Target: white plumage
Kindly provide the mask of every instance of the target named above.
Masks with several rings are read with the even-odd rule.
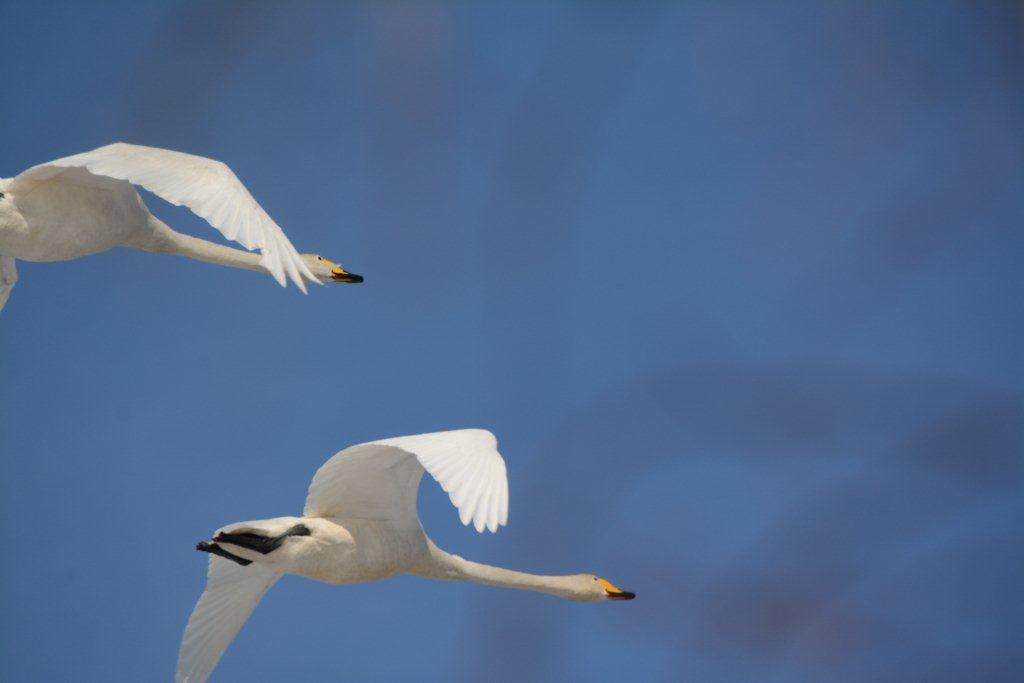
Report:
[[[156,252],[176,254],[222,265],[269,272],[283,287],[289,279],[305,293],[305,282],[357,282],[363,279],[316,255],[300,255],[277,224],[268,215],[229,168],[221,162],[175,151],[118,143],[35,166],[12,179],[0,181],[0,259],[0,309],[16,277],[13,259],[36,261],[66,260],[100,252],[120,245]],[[230,239],[261,255],[233,249],[175,232],[150,213],[132,185],[140,185],[170,203],[187,207]]]
[[[393,519],[399,515],[416,516],[417,489],[424,470],[430,473],[446,492],[459,512],[462,523],[467,525],[472,521],[477,531],[495,531],[508,521],[508,489],[505,464],[497,449],[497,442],[493,434],[485,430],[474,429],[385,439],[348,448],[335,455],[317,471],[310,486],[304,512],[306,516]]]
[[[23,192],[22,187],[57,176],[64,168],[81,167],[96,175],[105,176],[141,186],[174,205],[185,206],[207,221],[227,238],[251,250],[258,250],[264,255],[260,262],[284,287],[286,274],[301,290],[305,291],[303,276],[313,281],[314,277],[284,233],[256,201],[227,165],[219,161],[175,151],[120,143],[114,143],[89,152],[74,155],[34,167],[16,177],[12,186],[12,193]]]
[[[180,683],[195,683],[207,680],[224,651],[233,640],[266,592],[283,574],[256,564],[244,567],[230,561],[211,555],[208,564],[206,587],[193,612],[181,645],[176,680]]]
[[[352,446],[337,453],[317,471],[311,483],[302,517],[284,517],[230,524],[196,547],[210,553],[207,585],[190,618],[183,637],[176,676],[178,683],[202,683],[210,675],[223,653],[267,589],[283,574],[294,574],[332,584],[362,583],[405,573],[441,580],[462,580],[547,593],[574,600],[630,599],[634,596],[593,575],[546,576],[532,575],[471,562],[437,548],[423,531],[416,510],[417,490],[425,470],[446,489],[464,524],[472,523],[478,531],[496,531],[508,519],[508,489],[505,463],[498,451],[495,436],[486,430],[470,429],[392,438]]]

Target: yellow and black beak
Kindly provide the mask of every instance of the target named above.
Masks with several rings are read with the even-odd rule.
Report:
[[[598,582],[606,592],[606,598],[614,600],[631,600],[635,598],[635,593],[623,590],[608,581],[599,578]]]
[[[340,266],[334,266],[331,271],[331,278],[334,282],[357,283],[362,283],[365,279],[360,275],[350,273]]]

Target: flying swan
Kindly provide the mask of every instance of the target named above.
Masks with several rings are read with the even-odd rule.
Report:
[[[506,469],[493,434],[485,430],[469,429],[386,439],[352,446],[337,453],[316,472],[309,489],[302,517],[285,517],[231,524],[218,530],[209,542],[200,542],[196,549],[210,553],[206,588],[193,610],[183,636],[176,673],[177,683],[204,683],[265,592],[284,574],[294,574],[330,584],[347,584],[374,581],[404,573],[440,580],[471,581],[489,585],[542,592],[577,601],[628,600],[635,596],[594,575],[540,576],[479,564],[441,550],[425,535],[416,511],[417,491],[424,470],[440,483],[459,512],[462,523],[494,532],[508,521],[508,492]]]
[[[175,254],[220,265],[268,272],[284,287],[288,278],[305,293],[304,279],[314,282],[360,282],[364,279],[319,256],[298,253],[277,224],[267,214],[228,167],[221,162],[176,151],[118,143],[36,166],[10,179],[0,179],[0,311],[4,306],[17,279],[15,259],[41,262],[69,260],[123,246],[154,252]],[[133,185],[140,185],[172,204],[186,206],[226,236],[260,255],[177,233],[150,213]]]

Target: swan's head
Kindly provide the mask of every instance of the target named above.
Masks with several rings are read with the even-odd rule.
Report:
[[[609,600],[631,600],[635,597],[635,593],[623,590],[605,579],[589,574],[583,574],[578,577],[580,582],[577,599],[586,601]]]
[[[302,257],[304,262],[317,279],[324,283],[331,282],[360,283],[365,279],[361,276],[347,271],[341,266],[321,256],[313,254],[303,254]]]

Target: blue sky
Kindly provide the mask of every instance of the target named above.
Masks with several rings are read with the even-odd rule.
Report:
[[[594,571],[639,594],[633,603],[580,605],[545,596],[403,578],[341,589],[289,577],[270,592],[223,660],[213,680],[588,680],[713,681],[1012,680],[1024,674],[1021,633],[1024,414],[1020,261],[1024,194],[1021,12],[1011,3],[924,2],[866,8],[854,3],[346,3],[1,3],[3,175],[119,139],[224,159],[295,242],[367,276],[365,285],[282,291],[270,277],[121,249],[68,263],[18,265],[21,279],[0,319],[0,528],[8,548],[0,575],[0,678],[11,680],[139,681],[170,678],[183,625],[203,586],[206,560],[192,546],[225,522],[298,513],[312,472],[342,446],[386,436],[479,425],[496,432],[510,471],[511,524],[493,537],[465,530],[438,487],[425,482],[419,503],[426,530],[441,547],[476,560],[544,573]],[[213,239],[203,222],[147,194],[149,207],[176,228]]]

